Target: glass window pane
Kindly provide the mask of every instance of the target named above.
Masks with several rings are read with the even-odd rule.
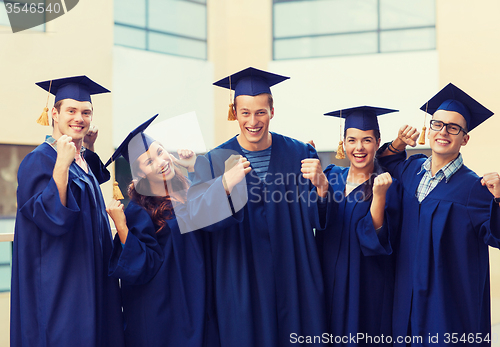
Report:
[[[149,28],[160,31],[202,39],[206,39],[206,6],[192,2],[175,0],[149,0]]]
[[[136,48],[142,49],[146,49],[146,31],[142,30],[130,28],[116,24],[115,23],[114,30],[114,44],[121,45]]]
[[[322,34],[350,32],[356,31],[377,30],[377,0],[318,0],[316,1],[307,1],[285,2],[274,4],[274,36],[278,38]]]
[[[421,0],[417,1],[413,0],[380,0],[380,21],[381,29],[406,28],[422,26],[435,26],[435,0]]]
[[[0,264],[10,264],[12,256],[12,243],[10,242],[0,242]],[[10,231],[13,232],[13,230]]]
[[[143,27],[146,27],[146,0],[114,0],[114,18],[115,22],[132,25]]]
[[[373,33],[339,35],[320,37],[314,37],[293,39],[274,40],[274,59],[302,58],[357,54],[376,53],[378,48],[377,45],[377,36],[375,32]]]
[[[398,30],[381,32],[380,37],[381,52],[407,51],[416,50],[436,49],[436,37],[435,28],[423,28],[425,29],[403,30]]]
[[[154,51],[202,59],[206,59],[206,42],[182,38],[169,35],[150,32],[149,37],[149,49]]]
[[[11,273],[11,269],[10,264],[8,265],[0,265],[0,292],[3,292],[10,291]]]

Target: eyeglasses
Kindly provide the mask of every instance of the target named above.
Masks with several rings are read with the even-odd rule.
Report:
[[[445,123],[441,121],[437,120],[431,120],[430,123],[430,129],[436,131],[441,131],[445,125],[446,127],[446,131],[451,135],[458,135],[462,130],[466,135],[467,133],[462,127],[457,124],[451,123]]]

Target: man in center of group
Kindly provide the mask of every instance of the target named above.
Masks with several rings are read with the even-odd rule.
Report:
[[[222,346],[286,346],[304,341],[309,336],[316,336],[316,343],[325,329],[324,298],[320,267],[313,232],[308,214],[309,182],[301,176],[301,159],[318,157],[312,146],[269,131],[270,120],[274,117],[273,99],[269,87],[289,78],[248,67],[213,84],[235,90],[234,102],[228,119],[238,121],[240,129],[239,134],[197,160],[193,185],[188,194],[188,200],[201,197],[209,201],[213,198],[210,189],[205,189],[207,182],[223,175],[229,152],[236,153],[246,158],[250,164],[251,170],[246,176],[246,187],[249,201],[243,207],[243,221],[231,227],[206,234],[210,249],[210,257],[215,303]],[[231,197],[231,183],[221,179],[227,194]]]

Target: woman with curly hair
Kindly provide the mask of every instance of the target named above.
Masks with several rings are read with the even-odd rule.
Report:
[[[193,172],[196,155],[191,150],[178,150],[179,160],[167,152],[161,144],[142,132],[150,123],[146,122],[131,133],[114,154],[112,160],[121,155],[131,164],[133,180],[130,184],[128,190],[130,201],[124,212],[122,202],[114,200],[106,209],[116,225],[117,233],[114,242],[114,248],[110,263],[110,276],[121,278],[125,341],[127,346],[207,346],[218,345],[217,329],[207,307],[207,274],[204,258],[204,252],[199,231],[182,233],[178,223],[188,223],[185,205],[189,181],[182,173],[178,166],[186,168],[189,172]]]

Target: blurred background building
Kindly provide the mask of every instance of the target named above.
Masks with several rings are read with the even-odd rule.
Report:
[[[164,119],[192,111],[196,112],[206,147],[210,149],[239,133],[237,123],[226,121],[230,97],[227,90],[212,86],[213,82],[241,69],[251,66],[292,77],[289,81],[273,87],[275,114],[270,130],[305,141],[313,139],[325,165],[332,159],[340,137],[340,120],[322,116],[326,112],[359,105],[369,105],[399,109],[400,113],[385,115],[380,120],[383,142],[393,139],[401,125],[409,124],[421,129],[424,123],[424,113],[418,109],[442,87],[451,81],[496,113],[500,112],[497,82],[500,78],[500,3],[496,0],[227,0],[82,0],[70,12],[43,25],[13,34],[5,8],[0,0],[0,112],[2,123],[0,130],[0,242],[0,305],[0,346],[8,346],[11,243],[16,207],[16,173],[22,158],[41,142],[51,129],[34,123],[45,105],[47,94],[35,82],[68,76],[85,74],[113,92],[93,97],[94,122],[100,130],[95,149],[105,161],[130,130],[157,113]],[[495,115],[471,133],[471,141],[462,151],[466,165],[481,175],[487,172],[500,171],[500,154],[496,131],[500,128],[500,115]],[[500,252],[491,248],[492,323],[500,324]],[[102,186],[106,202],[111,199],[112,185],[108,182]],[[419,146],[416,151],[426,151],[426,146]]]

